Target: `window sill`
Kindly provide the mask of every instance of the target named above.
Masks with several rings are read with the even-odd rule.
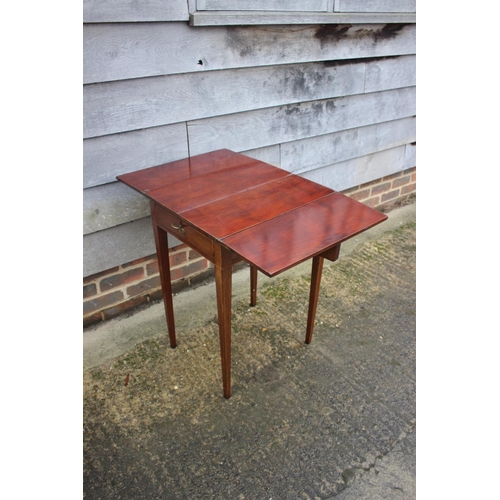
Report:
[[[297,12],[233,11],[199,11],[190,14],[189,25],[194,27],[201,26],[257,25],[308,24],[363,24],[416,23],[416,13],[338,13],[316,12]]]

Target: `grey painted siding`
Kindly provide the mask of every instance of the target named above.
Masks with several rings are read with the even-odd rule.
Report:
[[[155,252],[147,200],[116,181],[116,175],[220,148],[234,149],[340,190],[364,183],[415,165],[415,25],[368,25],[324,26],[312,25],[290,26],[188,27],[188,1],[149,0],[142,3],[114,0],[85,0],[84,5],[84,208],[84,275],[90,275]],[[409,10],[411,2],[394,2]],[[339,8],[347,2],[335,2]]]
[[[83,30],[83,63],[84,83],[91,83],[183,73],[201,73],[214,70],[287,64],[415,54],[416,38],[416,25],[410,24],[391,29],[383,25],[349,25],[338,27],[329,27],[314,25],[288,26],[230,27],[197,27],[195,31],[185,23],[174,22],[166,23],[147,23],[85,24]]]

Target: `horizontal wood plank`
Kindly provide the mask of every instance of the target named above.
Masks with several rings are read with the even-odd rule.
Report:
[[[239,11],[219,11],[217,12],[197,12],[190,14],[190,18],[189,22],[191,26],[253,25],[300,24],[362,24],[371,23],[375,24],[386,23],[416,23],[416,15],[412,13],[329,13],[303,12],[281,12],[261,11],[257,12]]]
[[[83,236],[83,277],[89,276],[128,262],[156,253],[151,221],[149,217]],[[169,247],[180,245],[180,241],[170,235],[168,235]]]
[[[317,63],[286,65],[211,72],[202,74],[188,74],[97,84],[84,87],[84,133],[86,138],[220,115],[286,104],[357,94],[365,91],[365,73],[367,86],[376,90],[404,87],[415,84],[415,56],[405,56],[400,58],[333,64]]]
[[[416,166],[416,143],[411,143],[406,145],[405,152],[405,164],[404,169],[412,168]]]
[[[83,190],[83,233],[84,235],[99,231],[128,222],[146,217],[150,214],[149,201],[147,198],[121,183],[117,182]]]
[[[395,88],[416,86],[416,55],[407,55],[409,56],[392,57],[371,61],[366,67],[365,93],[380,91]]]
[[[264,162],[270,164],[274,166],[280,166],[280,144],[255,149],[238,151],[243,154],[250,157]]]
[[[378,152],[331,165],[319,169],[306,172],[301,175],[305,178],[329,187],[337,191],[341,191],[356,186],[366,183],[408,168],[405,159],[405,145],[394,148]]]
[[[150,21],[187,21],[189,18],[187,0],[142,0],[138,2],[134,0],[83,0],[83,23],[119,22]]]
[[[379,57],[395,55],[414,54],[416,50],[416,25],[399,26],[396,30],[384,25],[326,26],[277,26],[192,28],[183,23],[116,23],[112,24],[89,24],[83,26],[83,69],[84,83],[94,83],[152,76],[185,73],[199,73],[213,70],[347,59]]]
[[[335,12],[363,12],[367,13],[382,12],[389,12],[393,13],[397,12],[412,13],[416,13],[416,0],[336,0],[335,5]]]
[[[371,93],[269,108],[194,121],[188,123],[189,142],[191,154],[198,154],[222,148],[226,148],[237,151],[271,145],[373,124],[381,122],[395,120],[416,115],[415,86],[407,88]]]
[[[281,168],[297,174],[324,167],[332,164],[410,143],[415,141],[416,131],[416,117],[410,117],[341,131],[330,134],[321,135],[282,144],[281,149]]]
[[[318,63],[251,68],[196,74],[174,75],[91,85],[84,87],[84,137],[92,137],[213,116],[221,115],[289,103],[360,93],[364,91],[365,64],[361,62],[337,66]]]
[[[188,157],[187,132],[185,123],[176,124],[87,139],[83,140],[83,187],[86,188],[115,181],[117,175]]]

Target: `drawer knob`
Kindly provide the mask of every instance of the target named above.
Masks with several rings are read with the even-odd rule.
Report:
[[[172,223],[171,226],[173,228],[179,231],[179,233],[183,235],[185,234],[185,230],[183,225],[182,222],[179,222],[179,224]]]

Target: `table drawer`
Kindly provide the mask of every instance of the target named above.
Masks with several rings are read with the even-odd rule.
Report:
[[[207,236],[187,223],[178,216],[157,205],[152,202],[151,212],[153,222],[170,233],[178,239],[192,248],[209,260],[213,262],[214,258],[213,241]]]

